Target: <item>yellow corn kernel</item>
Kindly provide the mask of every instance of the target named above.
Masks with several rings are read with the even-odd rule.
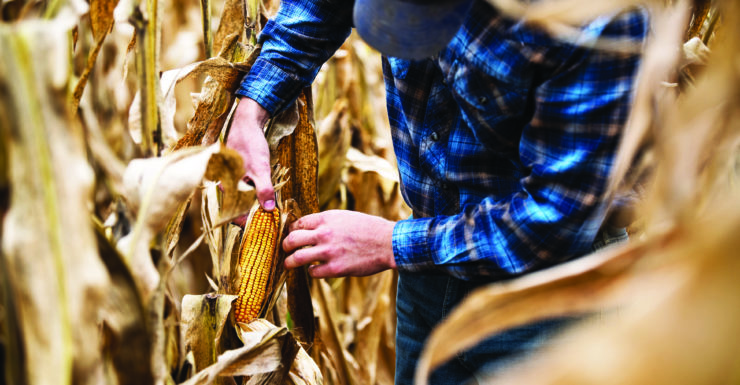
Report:
[[[254,213],[246,231],[245,237],[240,255],[239,266],[240,282],[235,311],[235,318],[237,322],[247,323],[259,316],[266,293],[267,286],[272,270],[273,258],[279,229],[280,217],[279,211],[276,207],[272,212],[265,211],[260,206]]]

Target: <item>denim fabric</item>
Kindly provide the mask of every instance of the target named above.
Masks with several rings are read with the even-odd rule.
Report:
[[[438,323],[448,316],[455,306],[469,293],[478,287],[488,284],[489,282],[476,282],[463,280],[444,274],[422,274],[400,271],[399,276],[397,296],[396,371],[395,384],[412,384],[417,362],[427,338]],[[479,375],[487,376],[522,359],[547,343],[553,335],[575,322],[579,318],[569,317],[562,317],[542,321],[510,329],[485,340],[473,348],[457,355],[458,356],[431,373],[429,384],[477,384]],[[622,229],[602,229],[594,243],[594,250],[627,240],[626,231]]]

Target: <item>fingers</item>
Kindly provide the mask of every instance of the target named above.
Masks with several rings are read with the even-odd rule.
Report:
[[[343,274],[338,273],[331,264],[325,263],[323,264],[312,265],[308,267],[308,272],[311,277],[316,278],[333,278],[343,276]]]
[[[302,230],[311,230],[316,229],[319,225],[323,223],[323,219],[327,212],[311,214],[302,217],[297,220],[290,225],[290,230],[293,231],[304,229]]]
[[[243,159],[244,169],[246,178],[252,181],[255,187],[258,201],[265,210],[272,211],[275,207],[275,194],[271,179],[270,154],[268,144],[263,134],[262,129],[269,116],[268,112],[255,101],[244,97],[238,104],[233,123],[226,142],[227,146],[237,151]]]
[[[301,247],[308,246],[313,246],[318,243],[318,239],[316,231],[302,230],[294,230],[289,233],[282,242],[282,246],[285,251],[289,253]]]
[[[321,251],[321,247],[308,247],[310,248],[300,249],[294,253],[286,258],[284,264],[285,268],[289,269],[293,269],[307,264],[314,263],[323,263],[326,259],[325,254]]]
[[[257,198],[262,208],[268,211],[272,211],[275,207],[275,193],[270,176],[269,163],[265,163],[268,169],[258,171],[252,175],[248,175],[254,184]]]
[[[272,184],[269,151],[266,141],[263,137],[259,136],[252,140],[248,147],[249,154],[245,159],[245,171],[246,177],[250,179],[254,185],[258,201],[263,208],[268,211],[272,211],[275,206],[275,195],[274,188]]]

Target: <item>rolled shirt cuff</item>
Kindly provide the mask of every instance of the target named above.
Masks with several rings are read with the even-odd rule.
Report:
[[[293,74],[284,70],[270,61],[258,57],[249,73],[243,80],[235,93],[236,95],[253,99],[269,112],[270,116],[274,116],[293,101],[298,95],[304,84]]]
[[[392,237],[393,251],[397,269],[401,271],[417,271],[434,266],[429,237],[435,218],[421,218],[417,219],[409,219],[398,221],[394,227]]]

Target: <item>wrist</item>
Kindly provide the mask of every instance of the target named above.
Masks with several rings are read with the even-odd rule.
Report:
[[[235,120],[239,120],[245,122],[249,122],[248,127],[257,127],[264,131],[264,127],[271,116],[268,111],[253,99],[246,97],[241,97],[235,111]]]
[[[386,250],[389,250],[389,254],[388,258],[387,263],[389,269],[396,269],[397,267],[393,245],[393,232],[396,222],[390,221],[387,246]]]

